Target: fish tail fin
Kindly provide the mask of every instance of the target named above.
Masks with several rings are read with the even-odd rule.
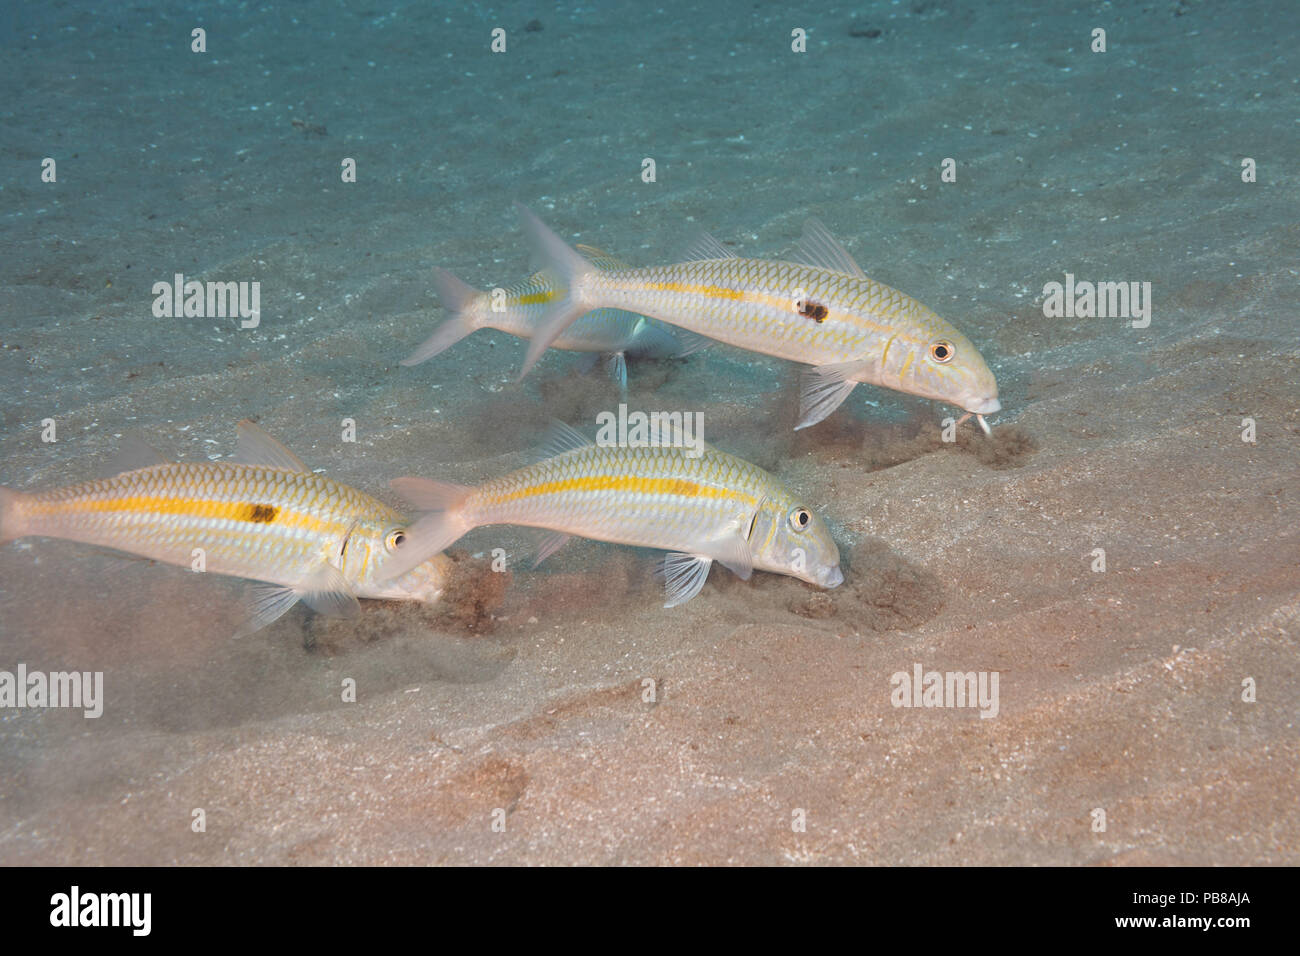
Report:
[[[405,539],[397,551],[384,562],[381,574],[383,579],[398,577],[444,550],[474,527],[463,513],[463,505],[475,488],[415,477],[401,477],[390,482],[390,486],[416,510],[424,513],[405,530]]]
[[[539,268],[549,271],[557,283],[566,293],[552,302],[539,320],[532,336],[519,378],[525,377],[544,352],[569,325],[593,308],[584,301],[587,278],[596,271],[596,267],[545,225],[536,215],[520,204],[515,205]]]
[[[0,485],[0,546],[23,536],[26,532],[22,528],[17,514],[16,505],[25,495],[21,493]]]
[[[475,307],[482,292],[467,284],[445,269],[435,268],[434,281],[440,301],[449,316],[413,353],[399,363],[404,366],[417,365],[435,356],[483,326],[479,312]]]

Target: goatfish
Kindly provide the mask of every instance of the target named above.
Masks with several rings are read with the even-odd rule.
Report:
[[[451,315],[410,355],[399,363],[404,366],[414,366],[430,359],[479,329],[490,328],[524,339],[532,338],[538,321],[551,303],[564,295],[551,273],[539,272],[512,286],[486,291],[473,288],[445,269],[434,269],[434,281],[441,303]],[[627,388],[627,359],[655,359],[685,356],[706,346],[708,340],[619,309],[597,309],[577,319],[550,343],[551,348],[591,354],[597,360],[603,358],[609,373],[624,394]],[[577,246],[594,268],[627,270],[632,267],[593,246]]]
[[[684,261],[672,265],[634,269],[599,268],[568,245],[529,210],[517,204],[530,244],[564,291],[537,320],[520,378],[528,372],[544,351],[577,318],[594,309],[617,308],[640,313],[733,346],[814,366],[802,375],[798,429],[816,424],[836,409],[859,383],[867,383],[956,405],[965,411],[958,424],[975,415],[986,435],[991,431],[983,416],[1001,410],[996,381],[980,353],[964,335],[916,299],[868,278],[844,247],[816,220],[807,221],[793,262],[740,258],[707,233],[690,247]]]
[[[129,438],[118,458],[116,475],[42,492],[27,493],[0,487],[0,544],[22,537],[37,536],[77,541],[161,562],[262,582],[251,589],[242,633],[250,633],[272,623],[300,600],[322,614],[346,615],[359,609],[358,598],[438,602],[452,565],[444,555],[427,555],[397,576],[383,573],[405,544],[407,523],[400,514],[367,494],[308,470],[299,458],[255,424],[239,422],[237,452],[231,459],[213,462],[170,462],[137,438]]]
[[[699,450],[673,446],[647,447],[599,446],[575,430],[557,423],[552,429],[538,462],[472,488],[410,476],[392,481],[392,488],[418,510],[426,512],[409,530],[410,549],[393,565],[398,571],[424,554],[440,552],[476,526],[507,524],[546,529],[537,564],[574,536],[669,551],[661,566],[666,586],[665,608],[684,604],[700,591],[715,560],[747,581],[754,569],[789,575],[823,588],[834,588],[843,582],[838,549],[823,520],[762,468],[706,445]]]

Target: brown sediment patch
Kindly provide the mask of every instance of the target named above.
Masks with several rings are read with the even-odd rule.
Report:
[[[303,624],[303,644],[307,650],[333,656],[360,646],[402,637],[448,631],[479,635],[491,633],[497,627],[493,612],[501,607],[512,578],[509,571],[493,572],[490,559],[472,557],[460,549],[446,552],[452,563],[441,599],[432,606],[413,601],[363,601],[360,617],[346,618],[312,615]]]
[[[953,442],[944,442],[942,426],[916,416],[906,423],[894,425],[867,425],[846,417],[840,421],[828,420],[798,434],[794,447],[797,453],[811,453],[824,461],[853,464],[872,471],[893,467],[935,452],[950,451],[974,455],[980,463],[999,471],[1021,467],[1038,446],[1029,431],[1022,426],[1011,424],[993,427],[991,436],[984,435],[972,421],[956,428]]]
[[[772,471],[796,456],[811,454],[824,464],[849,465],[871,471],[892,467],[934,452],[949,450],[972,454],[984,465],[1000,470],[1021,467],[1038,445],[1024,427],[1012,424],[992,426],[992,436],[985,436],[973,419],[956,428],[953,442],[943,442],[943,427],[934,414],[932,403],[899,393],[891,397],[905,406],[906,419],[892,422],[862,417],[852,406],[853,397],[824,420],[808,428],[794,431],[798,418],[798,373],[791,372],[768,406],[762,439],[750,443],[751,461]],[[955,410],[946,409],[943,418],[960,416]]]
[[[653,579],[650,565],[632,550],[575,540],[558,555],[548,560],[547,569],[528,575],[524,601],[511,608],[511,621],[523,625],[531,616],[543,620],[555,617],[558,613],[568,616],[590,613],[604,615],[626,602],[640,599],[632,594],[641,591],[637,581],[642,578]],[[596,569],[587,571],[575,570],[584,567],[591,567],[594,562]]]
[[[654,705],[646,702],[643,677],[615,685],[601,687],[569,695],[555,702],[538,713],[499,728],[499,735],[514,742],[536,740],[555,733],[564,723],[575,720],[580,722],[582,729],[588,729],[599,720],[600,711],[609,711],[622,716],[640,715]],[[655,678],[648,678],[654,681],[656,704],[663,691],[663,682]]]
[[[490,756],[441,780],[429,781],[422,812],[442,826],[463,825],[471,819],[480,819],[485,829],[491,824],[495,810],[504,810],[507,815],[513,812],[523,798],[530,783],[529,774],[522,763],[495,755]]]
[[[880,538],[866,538],[853,549],[844,569],[845,581],[836,591],[827,592],[837,607],[838,616],[855,627],[874,631],[909,630],[936,616],[944,606],[943,588],[938,578],[927,570],[896,553]]]
[[[757,572],[747,583],[727,573],[711,575],[709,586],[718,598],[744,607],[751,616],[770,624],[773,612],[784,612],[811,621],[827,621],[837,628],[849,627],[856,631],[909,631],[937,615],[944,605],[943,589],[937,577],[893,551],[883,539],[869,538],[859,543],[841,563],[846,581],[836,589],[823,590],[789,576]],[[710,596],[708,587],[701,598]]]
[[[474,557],[458,549],[446,553],[452,562],[442,599],[431,609],[445,622],[472,633],[487,633],[494,629],[492,613],[501,607],[512,580],[510,570],[493,571],[491,559]]]

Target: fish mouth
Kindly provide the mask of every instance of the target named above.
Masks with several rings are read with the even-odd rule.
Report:
[[[843,583],[844,578],[843,573],[839,566],[837,565],[823,571],[818,577],[817,584],[823,588],[828,589],[834,589]]]
[[[990,398],[980,399],[970,402],[964,405],[966,411],[976,414],[991,414],[1000,411],[1002,407],[999,399],[995,396]]]

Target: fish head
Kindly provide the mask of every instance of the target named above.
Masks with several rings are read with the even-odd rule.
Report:
[[[823,588],[835,588],[843,581],[838,548],[826,524],[813,510],[785,495],[766,497],[754,518],[749,539],[754,566],[759,569],[789,575]]]
[[[434,604],[441,598],[450,574],[451,560],[440,553],[395,576],[385,576],[385,563],[401,550],[406,541],[408,522],[388,521],[364,530],[355,529],[341,555],[342,568],[346,576],[357,579],[357,594],[364,597],[391,600],[411,600]]]
[[[896,355],[890,354],[892,368],[897,369],[901,389],[910,393],[952,404],[976,415],[989,414],[1001,410],[996,379],[978,349],[957,329],[938,316],[926,310],[908,336],[903,349]],[[900,345],[904,337],[899,335]]]

